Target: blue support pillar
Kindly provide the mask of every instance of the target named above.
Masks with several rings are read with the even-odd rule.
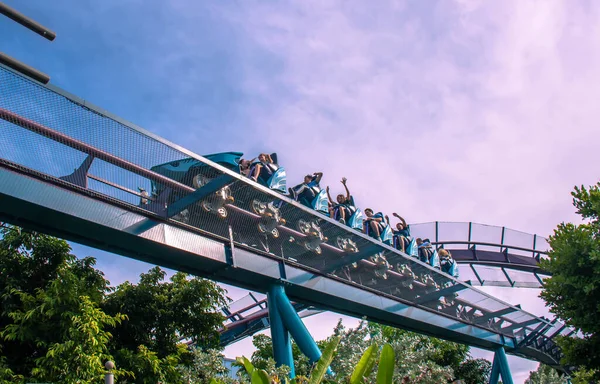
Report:
[[[277,298],[283,288],[283,287],[274,285],[269,288],[267,295],[267,300],[269,312],[269,317],[273,349],[274,358],[276,362],[277,366],[286,365],[290,367],[290,377],[294,379],[295,373],[291,342],[288,331],[285,327],[277,303]]]
[[[498,382],[499,376],[501,376],[503,384],[514,384],[510,371],[506,355],[503,347],[500,347],[495,350],[495,352],[490,379],[490,384],[497,384]]]
[[[288,330],[301,351],[309,358],[311,363],[314,363],[319,360],[321,356],[321,352],[312,337],[288,299],[283,287],[279,285],[276,297],[278,308],[285,326]]]
[[[311,363],[315,363],[320,359],[322,354],[316,343],[289,300],[286,294],[283,286],[273,286],[268,292],[273,296],[277,306],[277,310],[285,328],[291,335],[301,351],[309,358]],[[272,312],[270,301],[269,303],[269,313]],[[333,374],[329,367],[327,373]]]
[[[499,379],[500,375],[500,370],[498,360],[496,356],[495,354],[493,360],[491,373],[490,377],[489,384],[498,384]]]

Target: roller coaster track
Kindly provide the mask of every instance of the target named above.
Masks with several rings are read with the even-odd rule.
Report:
[[[411,224],[411,234],[416,237],[427,238],[437,247],[449,250],[460,266],[461,280],[470,280],[472,285],[524,288],[542,288],[543,279],[551,275],[540,268],[539,262],[542,258],[547,257],[548,247],[547,239],[541,236],[529,234],[504,227],[500,227],[468,222],[430,222],[426,223]]]
[[[449,250],[460,266],[461,278],[470,282],[474,285],[522,288],[541,288],[543,279],[548,273],[540,269],[539,260],[547,255],[548,244],[544,237],[529,234],[507,228],[469,222],[431,222],[411,224],[413,235],[424,239],[429,238],[436,247]],[[230,307],[222,309],[227,319],[221,333],[221,344],[225,346],[261,331],[269,327],[266,299],[257,300],[251,293],[233,303]],[[300,316],[310,316],[323,311],[312,308],[308,309],[304,306],[294,303]],[[501,271],[500,279],[494,279],[499,274],[489,273]],[[516,276],[512,275],[511,270],[521,272]],[[440,240],[440,239],[456,238],[454,240]],[[479,267],[487,267],[483,272]]]
[[[533,359],[565,371],[571,369],[560,365],[561,352],[552,339],[566,328],[561,323],[535,315],[501,300],[366,235],[350,228],[192,152],[164,140],[53,86],[40,84],[0,65],[0,220],[128,257],[258,292],[277,290],[280,304],[289,314],[289,300],[296,304],[344,314],[478,347]],[[197,188],[150,170],[156,165],[191,161],[201,164],[210,181]],[[269,201],[280,205],[281,220],[275,221],[264,208]],[[319,227],[320,237],[306,227],[307,222]],[[139,187],[151,192],[158,185],[161,191],[154,194],[144,194]]]

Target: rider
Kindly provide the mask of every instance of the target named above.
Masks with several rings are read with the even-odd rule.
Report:
[[[336,201],[333,200],[330,194],[329,189],[329,185],[326,189],[328,198],[330,205],[329,211],[331,218],[337,218],[342,224],[346,224],[356,209],[353,198],[346,184],[347,180],[344,176],[341,181],[344,187],[346,192],[346,197],[342,194],[337,195]]]
[[[421,238],[417,238],[416,242],[418,246],[418,251],[419,259],[423,262],[429,263],[430,262],[430,258],[433,256],[434,252],[433,248],[428,238],[423,240]]]
[[[273,160],[270,154],[261,153],[258,157],[259,161],[254,163],[249,173],[249,178],[264,185],[266,185],[270,177],[276,172],[279,167]]]
[[[252,167],[252,163],[257,159],[255,158],[251,160],[240,159],[239,164],[240,169],[240,173],[244,176],[249,177],[250,173],[252,170],[251,165]]]
[[[402,252],[405,252],[406,248],[410,243],[410,227],[403,218],[396,213],[392,214],[402,222],[396,223],[396,230],[393,230],[393,235],[398,237],[398,244]],[[390,221],[387,215],[385,217],[388,224],[391,226]]]
[[[368,208],[364,211],[367,218],[365,221],[369,226],[371,231],[370,235],[375,238],[379,239],[386,225],[383,213],[379,212],[375,214],[371,208]],[[365,227],[365,234],[367,230],[367,227]]]
[[[440,266],[443,272],[449,273],[454,263],[454,261],[450,252],[442,248],[438,252],[438,254],[440,258]]]
[[[323,172],[317,172],[312,175],[305,175],[303,183],[302,183],[292,188],[289,188],[289,193],[293,198],[295,200],[307,206],[310,206],[313,200],[314,200],[321,190],[319,183],[323,175]]]

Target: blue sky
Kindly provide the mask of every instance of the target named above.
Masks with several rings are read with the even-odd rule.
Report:
[[[600,6],[590,1],[552,1],[519,0],[496,2],[471,0],[439,1],[379,1],[375,5],[360,1],[228,2],[110,0],[4,1],[57,32],[57,39],[52,43],[5,19],[0,19],[0,50],[51,75],[51,83],[199,154],[236,150],[251,154],[276,151],[293,183],[310,171],[324,171],[323,184],[341,191],[339,180],[345,175],[358,203],[388,212],[397,211],[410,222],[445,221],[472,221],[498,225],[547,236],[560,221],[576,221],[569,194],[574,185],[596,183],[599,174],[595,167],[600,134],[596,123],[600,73]],[[76,245],[78,256],[94,255],[112,283],[135,278],[150,266]],[[535,290],[517,291],[495,289],[494,293],[509,301],[543,312]],[[330,332],[339,316],[324,315],[307,320],[310,330],[321,336]],[[516,382],[521,382],[537,364],[510,357]],[[227,351],[234,355],[248,351],[248,342]]]

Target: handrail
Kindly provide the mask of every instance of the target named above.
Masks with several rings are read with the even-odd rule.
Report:
[[[543,254],[548,255],[548,251],[545,251],[516,246],[514,246],[503,244],[483,242],[471,241],[438,241],[436,242],[431,242],[432,245],[443,245],[447,244],[458,245],[479,245],[497,247],[524,251],[527,252]]]
[[[259,306],[267,301],[266,299],[261,299],[263,300],[257,301],[255,302],[234,312],[227,315],[225,316],[229,319],[233,317],[249,310],[257,306]]]
[[[0,119],[2,119],[65,145],[127,170],[154,181],[162,183],[174,189],[190,193],[195,192],[195,189],[186,185],[152,171],[144,168],[111,154],[72,138],[62,133],[25,118],[5,109],[0,108]]]

